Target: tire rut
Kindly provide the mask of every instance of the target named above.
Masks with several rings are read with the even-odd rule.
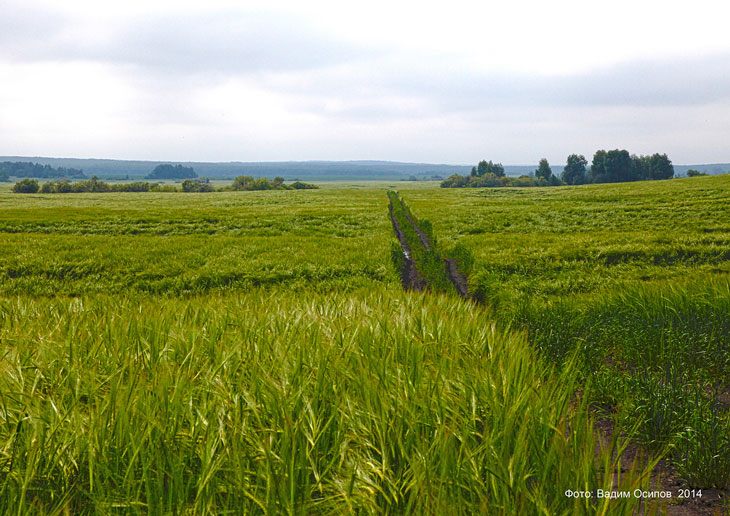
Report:
[[[401,281],[405,290],[416,290],[421,291],[425,290],[428,286],[419,273],[415,265],[410,248],[394,214],[393,202],[391,198],[389,205],[390,216],[396,236],[400,243],[404,256],[404,262],[401,274]],[[450,281],[459,295],[464,298],[468,298],[468,286],[467,279],[459,270],[455,259],[443,259],[444,266]],[[427,250],[431,250],[433,247],[428,236],[418,226],[409,214],[408,210],[402,200],[396,193],[396,198],[401,205],[404,215],[418,236],[422,246]]]
[[[403,265],[401,271],[401,282],[404,290],[424,291],[426,287],[426,283],[418,272],[411,254],[411,250],[400,227],[398,222],[394,215],[392,201],[389,207],[391,221],[393,225],[394,231],[399,242],[404,256]]]

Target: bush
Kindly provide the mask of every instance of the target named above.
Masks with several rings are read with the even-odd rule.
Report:
[[[707,176],[709,174],[693,169],[688,169],[686,173],[687,177]]]
[[[196,180],[187,179],[182,182],[182,192],[195,193],[211,192],[215,190],[205,177],[200,179]]]
[[[38,181],[34,179],[30,179],[26,178],[16,183],[13,188],[13,193],[37,193],[39,190],[39,185]]]
[[[255,180],[252,176],[247,176],[243,175],[235,178],[233,183],[231,187],[232,189],[237,191],[244,190],[249,190],[248,186]]]
[[[40,193],[48,194],[49,193],[56,193],[55,183],[48,181],[42,184],[40,188]]]
[[[289,186],[290,188],[298,190],[299,189],[318,189],[319,187],[315,185],[301,182],[300,181],[296,181],[290,185]]]
[[[73,192],[73,186],[67,181],[61,181],[56,183],[55,187],[56,191],[56,193],[69,193]]]
[[[284,178],[280,177],[275,177],[272,183],[266,178],[257,178],[255,179],[251,176],[237,176],[230,188],[231,190],[238,191],[265,190],[281,190],[304,189],[315,189],[319,188],[315,185],[304,183],[297,181],[290,185],[283,184]]]

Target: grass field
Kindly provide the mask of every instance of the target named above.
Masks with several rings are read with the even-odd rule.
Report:
[[[720,176],[646,183],[555,188],[440,190],[435,183],[324,184],[320,190],[263,192],[22,195],[0,190],[0,513],[9,514],[635,514],[641,499],[566,498],[564,490],[647,490],[651,470],[662,456],[686,487],[727,490],[730,485],[730,421],[727,396],[730,373],[730,195],[730,178]],[[440,246],[464,245],[476,258],[469,279],[475,302],[444,294],[403,292],[391,259],[394,240],[386,190],[397,189],[416,217],[430,222]],[[631,462],[621,452],[627,445],[645,450],[654,460]],[[611,420],[614,430],[607,441],[595,428],[600,418]]]

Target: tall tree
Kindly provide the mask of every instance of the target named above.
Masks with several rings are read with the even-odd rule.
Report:
[[[666,154],[660,154],[656,153],[649,158],[652,180],[653,179],[671,179],[674,175],[674,169],[671,161]]]
[[[651,169],[649,160],[647,156],[643,156],[631,155],[632,163],[632,175],[635,180],[646,180],[651,179]]]
[[[607,152],[604,150],[599,150],[594,153],[591,165],[589,171],[589,176],[590,182],[595,183],[600,183],[606,181],[605,161]]]
[[[487,174],[493,174],[498,177],[504,177],[505,173],[503,165],[500,163],[493,163],[490,159],[490,161],[483,160],[478,163],[476,170],[476,174],[479,178]],[[474,169],[472,169],[472,174],[474,173]]]
[[[491,164],[493,163],[490,160],[491,169],[491,173],[498,177],[504,177],[505,175],[505,171],[503,165],[500,163]]]
[[[538,179],[543,178],[548,181],[552,175],[552,171],[546,158],[542,158],[539,162],[538,169],[535,170],[535,175]]]
[[[566,165],[563,170],[562,175],[562,180],[569,185],[578,185],[586,182],[586,171],[587,159],[582,155],[572,154],[567,157]]]
[[[627,150],[622,150],[616,149],[610,151],[600,150],[595,153],[593,159],[590,171],[590,177],[592,182],[597,183],[632,181],[632,176],[633,162]]]
[[[483,160],[478,163],[477,168],[477,176],[481,177],[486,173],[488,173],[491,164],[491,160],[489,163],[485,160]]]
[[[635,180],[632,176],[632,162],[629,151],[616,149],[606,152],[605,167],[608,182],[623,182]]]

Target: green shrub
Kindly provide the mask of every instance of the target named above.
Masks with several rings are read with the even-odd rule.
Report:
[[[201,193],[214,191],[213,187],[206,178],[201,178],[199,179],[187,179],[182,182],[182,191],[185,192]]]
[[[13,187],[13,193],[37,193],[39,190],[39,184],[37,180],[33,179],[26,178],[16,183]]]

